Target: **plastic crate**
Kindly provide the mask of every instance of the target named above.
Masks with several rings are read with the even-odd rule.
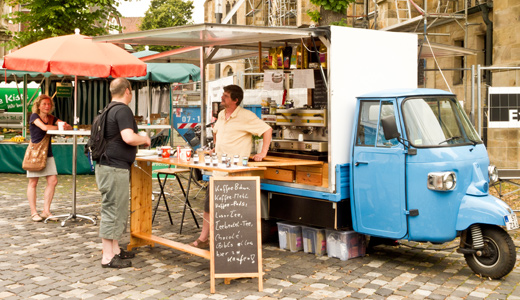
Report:
[[[282,222],[277,222],[279,241],[280,249],[290,250],[291,252],[295,252],[303,250],[302,235],[302,229],[300,225],[296,225]]]
[[[326,252],[326,233],[325,229],[314,228],[312,227],[302,226],[303,248],[304,252],[308,253],[312,253],[318,256],[323,256]]]
[[[344,231],[326,230],[326,241],[327,253],[329,257],[334,257],[339,259],[345,261],[349,259],[365,255],[366,249],[366,241],[365,236],[354,231]]]

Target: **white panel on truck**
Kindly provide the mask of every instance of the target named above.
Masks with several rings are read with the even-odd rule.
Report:
[[[335,175],[333,166],[351,162],[351,147],[353,127],[353,122],[356,104],[356,97],[369,92],[393,88],[417,88],[417,35],[408,33],[401,33],[331,26],[331,42],[329,53],[330,79],[329,84],[330,93],[329,110],[329,146],[332,187],[335,187]]]

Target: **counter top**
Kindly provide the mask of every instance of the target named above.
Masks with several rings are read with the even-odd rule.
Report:
[[[321,166],[324,164],[322,161],[318,161],[299,159],[282,157],[272,156],[267,156],[260,162],[249,162],[249,165],[256,167],[274,167],[287,166],[310,165]]]
[[[47,134],[56,135],[90,135],[92,131],[88,130],[49,130],[48,129]]]
[[[254,171],[265,170],[265,167],[259,166],[253,166],[251,161],[247,167],[241,166],[232,166],[228,168],[223,164],[219,163],[217,167],[210,165],[205,165],[205,163],[194,164],[193,161],[187,161],[181,160],[176,157],[164,158],[154,155],[148,156],[140,156],[136,157],[136,161],[148,161],[166,164],[174,165],[180,167],[201,169],[211,171],[217,171],[229,173],[237,173],[249,171]]]

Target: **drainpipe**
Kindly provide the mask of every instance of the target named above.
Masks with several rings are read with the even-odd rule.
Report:
[[[492,66],[493,37],[493,22],[489,19],[489,15],[491,10],[493,6],[492,3],[487,3],[481,4],[479,6],[482,12],[483,21],[486,25],[486,38],[485,61],[485,66]],[[491,70],[485,70],[486,74],[486,85],[491,86]]]

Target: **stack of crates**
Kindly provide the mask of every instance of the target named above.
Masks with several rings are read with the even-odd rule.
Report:
[[[329,257],[334,257],[339,259],[345,261],[349,259],[365,255],[366,249],[366,241],[365,236],[354,231],[344,231],[326,230],[327,240],[326,238],[327,252]]]

